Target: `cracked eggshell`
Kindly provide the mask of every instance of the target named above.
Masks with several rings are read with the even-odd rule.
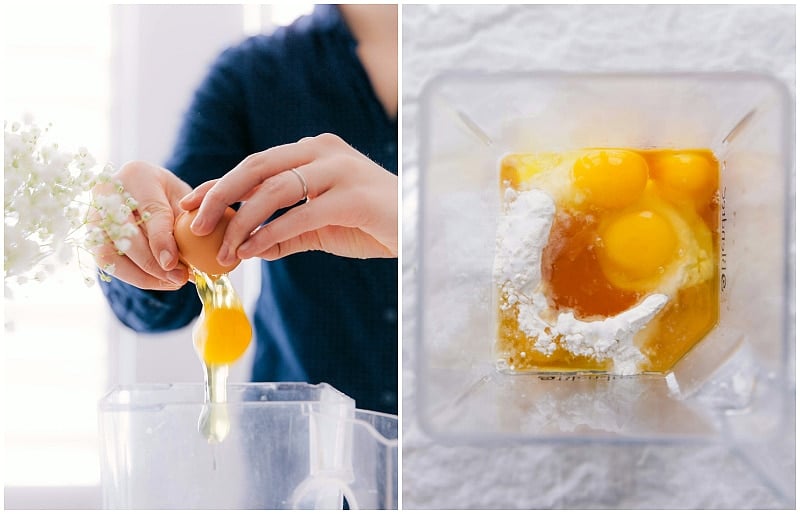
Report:
[[[197,236],[190,230],[190,226],[197,214],[197,210],[182,212],[176,219],[174,227],[174,235],[181,259],[192,267],[211,275],[219,275],[230,272],[238,266],[241,261],[237,259],[232,265],[224,266],[219,263],[216,258],[223,241],[225,231],[231,219],[237,212],[229,206],[215,228],[210,234],[203,236]]]

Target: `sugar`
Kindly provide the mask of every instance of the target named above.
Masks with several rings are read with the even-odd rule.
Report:
[[[592,358],[601,361],[609,359],[613,362],[613,373],[624,375],[635,374],[645,358],[634,342],[634,337],[667,304],[668,296],[661,294],[650,294],[638,304],[619,314],[601,320],[589,321],[578,320],[572,311],[552,312],[542,289],[541,261],[556,211],[553,199],[542,190],[517,191],[509,187],[504,192],[504,210],[498,222],[494,268],[494,279],[502,292],[501,309],[505,310],[516,304],[518,312],[517,318],[519,329],[534,342],[531,349],[547,356],[552,355],[559,346],[574,355]]]

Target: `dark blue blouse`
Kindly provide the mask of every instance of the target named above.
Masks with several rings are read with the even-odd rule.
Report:
[[[390,172],[398,173],[397,120],[388,116],[377,97],[355,51],[357,44],[336,7],[324,4],[290,26],[276,30],[272,35],[252,37],[220,54],[197,91],[183,121],[175,150],[166,167],[193,186],[225,174],[249,154],[325,132],[335,133]],[[320,252],[305,252],[272,262],[261,261],[262,283],[254,317],[256,350],[252,381],[286,381],[327,382],[355,399],[359,408],[397,413],[397,321],[397,259],[347,259]],[[141,332],[162,332],[187,325],[200,313],[201,305],[192,283],[175,292],[143,291],[116,279],[102,287],[116,316],[126,325]]]

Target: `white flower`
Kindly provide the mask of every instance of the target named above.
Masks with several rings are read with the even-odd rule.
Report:
[[[127,252],[130,248],[131,247],[131,243],[130,239],[126,238],[121,238],[121,239],[114,241],[115,246],[119,251],[123,253]]]
[[[87,233],[85,240],[86,245],[90,249],[96,248],[105,244],[106,240],[106,236],[105,232],[102,228],[94,226],[90,228]]]
[[[64,264],[70,262],[75,250],[89,252],[112,241],[120,252],[128,251],[132,238],[139,230],[131,215],[138,205],[120,184],[115,184],[114,193],[92,199],[91,192],[94,185],[110,182],[113,176],[113,167],[107,163],[98,172],[96,160],[84,147],[73,153],[64,152],[55,144],[42,141],[47,129],[43,131],[28,118],[22,122],[4,122],[4,276],[6,297],[10,294],[9,282],[23,284],[31,278],[41,282],[56,269],[51,260]],[[107,281],[115,269],[107,267],[99,272],[102,279]],[[97,225],[86,227],[91,211],[96,211]],[[84,270],[87,284],[93,283],[94,266],[89,270]]]

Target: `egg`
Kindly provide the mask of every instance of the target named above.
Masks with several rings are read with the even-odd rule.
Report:
[[[575,187],[586,195],[586,201],[591,204],[603,208],[617,208],[629,205],[637,200],[643,192],[648,179],[648,165],[644,158],[638,154],[631,151],[620,149],[600,149],[587,152],[574,162],[572,173]]]
[[[659,187],[661,195],[675,203],[682,203],[691,202],[697,206],[701,206],[711,201],[714,193],[718,188],[718,167],[704,154],[692,152],[674,152],[661,156],[653,161],[652,175]]]
[[[216,258],[222,244],[225,231],[231,219],[235,215],[236,211],[228,206],[215,228],[210,234],[203,236],[197,236],[191,231],[190,226],[197,214],[197,210],[183,212],[176,217],[174,228],[174,236],[181,259],[189,265],[209,275],[219,275],[230,272],[237,267],[241,260],[237,260],[230,265],[224,266],[219,263]]]
[[[678,244],[678,239],[675,229],[666,217],[652,209],[641,209],[619,215],[600,230],[601,254],[609,264],[605,267],[612,271],[606,273],[607,277],[616,273],[622,276],[624,280],[617,280],[615,284],[631,282],[656,276],[676,257]]]
[[[674,297],[679,289],[689,287],[710,279],[713,272],[712,251],[712,239],[710,230],[692,210],[681,210],[662,199],[652,184],[638,202],[624,209],[607,214],[600,219],[597,231],[597,255],[602,272],[609,282],[620,289],[639,292],[662,293]]]
[[[208,365],[232,364],[244,354],[248,347],[252,337],[252,327],[244,310],[238,305],[234,307],[212,308],[204,310],[194,333],[194,344],[203,361]]]
[[[551,197],[556,208],[548,240],[541,254],[542,290],[547,299],[547,316],[556,317],[569,311],[577,318],[590,321],[607,319],[632,308],[648,295],[663,294],[669,298],[662,312],[651,321],[638,343],[649,361],[640,368],[644,372],[663,372],[668,370],[717,323],[719,315],[718,272],[719,252],[719,205],[715,200],[719,186],[719,163],[709,149],[682,149],[588,148],[563,152],[521,153],[509,154],[500,160],[500,182],[505,195],[506,188],[522,191],[539,188]],[[527,365],[535,369],[596,369],[599,364],[583,357],[560,355],[557,366],[548,358],[529,351],[533,342],[521,331],[512,309],[499,313],[498,340],[513,352],[525,352]]]

